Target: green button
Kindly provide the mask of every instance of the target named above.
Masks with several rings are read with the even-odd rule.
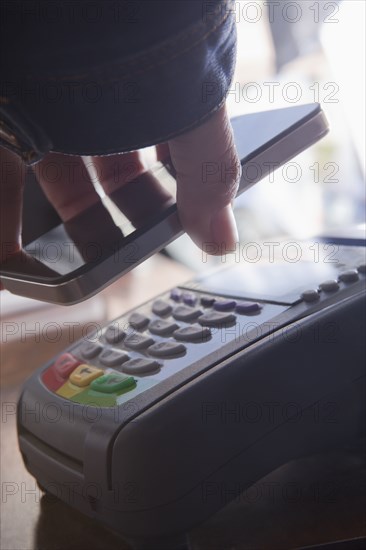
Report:
[[[98,392],[100,391],[94,391],[89,388],[89,389],[83,391],[72,397],[71,401],[84,405],[91,407],[115,407],[118,395],[115,393],[109,393],[109,394]]]
[[[135,380],[132,376],[128,376],[121,374],[115,373],[104,375],[94,380],[91,384],[91,389],[99,392],[106,393],[116,393],[127,390],[131,389],[136,386]]]

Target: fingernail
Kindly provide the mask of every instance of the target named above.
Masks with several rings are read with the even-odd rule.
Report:
[[[238,232],[235,219],[231,205],[227,205],[216,213],[211,220],[211,227],[210,225],[212,239],[215,243],[220,244],[224,243],[227,251],[234,250],[239,239]]]

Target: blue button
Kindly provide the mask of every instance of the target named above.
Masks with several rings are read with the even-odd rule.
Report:
[[[216,299],[212,297],[208,296],[202,296],[201,299],[201,304],[205,307],[212,307],[216,301]]]
[[[236,312],[240,314],[244,314],[253,313],[260,311],[262,307],[259,303],[253,302],[239,302],[236,307]]]
[[[177,288],[175,288],[171,290],[170,294],[170,298],[175,301],[178,302],[180,301],[182,294],[182,292]]]
[[[183,302],[188,305],[193,306],[197,303],[197,296],[194,294],[190,292],[185,292],[184,294],[183,292],[182,298]]]
[[[213,308],[218,311],[229,311],[235,308],[237,304],[238,303],[234,300],[219,300],[214,303]]]

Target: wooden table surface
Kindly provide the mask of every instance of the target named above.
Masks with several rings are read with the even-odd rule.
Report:
[[[201,526],[190,533],[192,550],[282,550],[366,535],[365,516],[365,482],[366,476],[364,458],[359,446],[290,462],[273,472]],[[130,547],[118,536],[54,498],[42,494],[24,467],[17,445],[15,406],[23,381],[44,362],[64,349],[70,343],[64,334],[57,342],[10,340],[1,344],[2,417],[1,422],[1,550],[126,550]],[[190,278],[189,271],[158,255],[110,287],[100,295],[105,305],[100,321],[106,322],[159,293]],[[88,301],[77,307],[88,308]],[[75,338],[80,338],[80,331],[75,333]]]

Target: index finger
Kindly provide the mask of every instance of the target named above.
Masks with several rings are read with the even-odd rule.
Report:
[[[209,250],[213,253],[222,253],[233,248],[238,239],[235,221],[230,204],[236,195],[241,172],[239,159],[236,150],[232,130],[225,106],[223,106],[199,127],[173,139],[169,143],[172,161],[177,173],[177,202],[179,217],[184,228],[199,247]]]

